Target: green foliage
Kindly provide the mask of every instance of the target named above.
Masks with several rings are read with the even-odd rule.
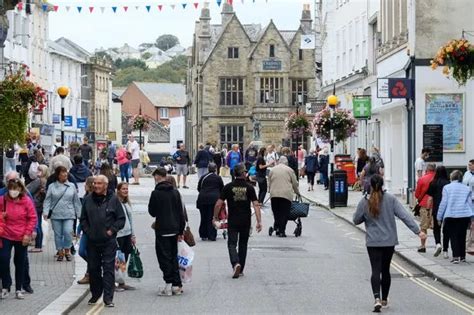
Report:
[[[160,48],[161,50],[165,51],[173,47],[178,44],[179,44],[179,40],[176,36],[169,34],[165,34],[158,37],[158,39],[156,41],[156,47]]]
[[[140,68],[144,70],[148,69],[147,68],[146,64],[143,60],[137,59],[127,59],[123,60],[119,58],[119,59],[116,60],[114,64],[116,70],[117,70],[134,67]]]
[[[152,54],[150,52],[146,52],[141,55],[142,59],[145,59],[146,60],[150,58],[151,56],[152,58]]]
[[[99,51],[101,52],[97,52],[96,51],[95,56],[101,59],[105,58],[106,60],[112,64],[113,64],[113,60],[111,56],[106,52],[104,51]]]

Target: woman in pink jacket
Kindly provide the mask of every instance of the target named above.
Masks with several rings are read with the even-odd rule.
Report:
[[[116,155],[117,162],[119,166],[121,179],[122,182],[126,181],[128,184],[129,180],[129,174],[130,160],[127,156],[127,152],[125,148],[123,146],[119,146]]]
[[[2,289],[0,298],[4,299],[8,297],[12,281],[10,272],[11,248],[15,248],[14,260],[15,268],[16,299],[24,299],[21,289],[23,281],[24,269],[27,247],[31,240],[31,237],[37,222],[37,218],[34,205],[28,194],[24,184],[18,179],[8,180],[7,189],[7,194],[0,197],[0,258],[0,277],[2,281]]]

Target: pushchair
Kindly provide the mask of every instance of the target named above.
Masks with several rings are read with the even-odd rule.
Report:
[[[307,217],[309,212],[309,208],[310,204],[302,202],[301,197],[300,197],[293,201],[292,202],[292,203],[290,211],[288,217],[288,221],[293,221],[296,225],[296,227],[293,233],[296,237],[297,237],[301,236],[302,232],[302,223],[301,218],[303,217]],[[271,237],[274,231],[275,232],[274,226],[270,226],[268,233]]]
[[[222,235],[225,240],[227,237],[228,219],[228,215],[226,205],[226,203],[224,202],[219,212],[217,221],[214,221],[214,226],[216,229],[217,230],[222,230]]]

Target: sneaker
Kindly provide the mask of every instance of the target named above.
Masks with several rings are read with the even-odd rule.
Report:
[[[0,299],[7,299],[9,295],[9,293],[8,289],[2,289],[0,297]]]
[[[125,290],[125,289],[119,286],[116,286],[114,289],[115,292],[124,292]]]
[[[185,185],[183,185],[184,190],[185,189],[189,189],[189,187]]]
[[[34,290],[30,287],[32,286],[28,285],[22,289],[27,293],[32,294],[34,293]]]
[[[386,309],[390,306],[388,305],[389,299],[385,300],[382,300],[381,302],[383,310],[384,309]]]
[[[20,290],[19,290],[15,292],[15,298],[19,300],[23,300],[25,298],[23,294]]]
[[[461,258],[453,258],[451,261],[451,263],[455,264],[459,264],[461,260],[459,259]]]
[[[91,297],[93,298],[89,299],[88,304],[89,305],[95,305],[97,302],[99,298]]]
[[[447,251],[443,251],[443,258],[445,259],[449,259],[449,255]]]
[[[89,274],[87,273],[86,273],[83,278],[77,281],[77,284],[82,285],[84,285],[89,284],[90,280],[89,278]]]
[[[244,273],[242,271],[239,275],[239,277],[244,277]]]
[[[380,300],[381,299],[376,298],[378,299],[375,299],[374,307],[373,311],[374,313],[378,313],[380,312],[382,308],[382,304]]]
[[[419,247],[417,251],[419,253],[426,253],[426,248],[424,247]]]
[[[110,302],[104,302],[104,306],[109,308],[113,308],[115,306],[113,302],[109,301]]]
[[[171,284],[165,284],[167,285],[163,288],[159,288],[158,296],[172,296],[172,291]]]
[[[461,257],[460,262],[465,263],[466,263],[466,258],[464,258],[466,257],[462,258]]]
[[[178,296],[183,294],[183,288],[178,286],[172,286],[171,290],[172,294],[173,295],[174,295]]]
[[[434,252],[434,257],[437,257],[441,254],[442,250],[441,244],[437,244],[436,247],[435,254]]]
[[[233,277],[231,278],[235,279],[239,278],[240,273],[241,269],[241,265],[240,264],[236,264],[233,269]]]

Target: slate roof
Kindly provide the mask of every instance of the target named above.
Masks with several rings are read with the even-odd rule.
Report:
[[[297,32],[292,30],[290,31],[279,31],[285,41],[288,45],[290,45],[293,39]]]
[[[183,84],[171,83],[162,83],[140,82],[133,82],[142,93],[153,103],[155,107],[184,107],[186,102],[186,96],[185,87]]]
[[[52,41],[48,41],[47,45],[50,53],[60,55],[64,57],[66,57],[80,63],[85,63],[87,59],[79,57],[75,53],[75,52],[68,49],[68,46],[63,46],[62,44]]]
[[[70,40],[64,37],[61,37],[55,41],[56,43],[61,45],[74,54],[77,58],[87,59],[93,55],[77,44]]]

